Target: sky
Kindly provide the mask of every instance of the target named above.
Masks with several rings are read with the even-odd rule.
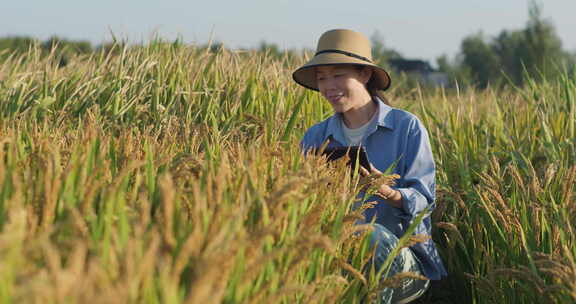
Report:
[[[273,42],[282,48],[315,48],[319,36],[328,29],[347,28],[361,32],[370,37],[377,31],[383,39],[385,45],[398,51],[405,57],[429,60],[433,63],[438,56],[445,54],[452,57],[458,53],[462,38],[481,31],[487,37],[492,37],[504,30],[515,30],[523,28],[528,18],[529,0],[456,0],[422,1],[324,0],[219,0],[189,1],[111,0],[85,1],[58,0],[48,1],[30,0],[12,1],[0,0],[0,36],[26,35],[43,40],[55,35],[73,40],[90,40],[94,45],[111,40],[111,34],[131,42],[145,42],[155,35],[170,40],[181,37],[185,42],[203,44],[210,40],[221,42],[232,48],[248,48],[258,46],[261,41]],[[542,0],[543,16],[554,24],[565,49],[576,52],[576,0]]]

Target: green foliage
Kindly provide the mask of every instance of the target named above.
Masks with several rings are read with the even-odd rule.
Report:
[[[481,34],[467,37],[463,40],[461,47],[463,55],[463,64],[473,76],[480,87],[486,87],[488,83],[497,79],[498,79],[500,62],[497,53],[493,51],[491,47],[485,43],[485,40]]]
[[[531,2],[529,12],[529,18],[524,29],[511,31],[505,30],[491,40],[487,40],[482,34],[476,34],[466,37],[461,44],[462,61],[461,68],[467,70],[476,85],[481,88],[485,88],[489,85],[499,85],[505,77],[515,85],[524,85],[528,79],[539,81],[550,80],[555,77],[564,67],[569,65],[573,58],[562,49],[561,42],[552,23],[542,18],[542,9],[535,2]]]
[[[9,51],[14,52],[23,53],[28,51],[36,42],[33,38],[25,37],[21,37],[16,36],[12,37],[5,37],[0,39],[0,52],[4,51],[5,52]]]
[[[533,64],[527,66],[534,66],[535,70],[541,72],[544,78],[554,76],[549,74],[556,72],[553,65],[554,63],[553,56],[559,56],[556,58],[562,58],[564,54],[563,53],[560,39],[557,35],[553,26],[550,21],[543,20],[541,16],[541,8],[535,4],[533,4],[530,9],[530,17],[527,25],[524,31],[527,47],[527,58],[531,58],[528,62]],[[535,73],[531,73],[532,76],[539,76]]]
[[[72,52],[78,54],[86,54],[92,52],[92,47],[89,41],[74,41],[65,39],[55,36],[53,36],[41,44],[42,48],[48,50],[55,49],[53,48],[58,48],[65,52]]]
[[[400,53],[393,49],[386,47],[383,35],[377,30],[370,38],[372,46],[372,57],[374,62],[379,65],[386,67],[388,64],[388,60],[402,58],[402,56]]]
[[[23,54],[28,54],[28,50],[32,49],[37,43],[40,47],[40,52],[45,56],[54,56],[58,58],[59,66],[65,66],[74,56],[91,54],[94,51],[89,41],[72,41],[54,36],[41,43],[34,39],[27,37],[10,37],[0,38],[0,62],[11,55],[17,56]]]

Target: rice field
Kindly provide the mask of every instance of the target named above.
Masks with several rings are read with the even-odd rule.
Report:
[[[328,167],[320,158],[302,156],[297,145],[306,128],[332,114],[331,107],[316,94],[293,84],[290,72],[304,61],[304,57],[280,57],[254,52],[232,52],[157,41],[141,47],[117,47],[110,51],[72,59],[60,67],[57,52],[45,56],[37,47],[22,55],[6,55],[0,66],[0,303],[359,303],[374,296],[380,286],[372,276],[365,277],[360,270],[370,257],[363,226],[352,225],[361,213],[349,211],[360,185],[358,178],[351,178],[343,166]],[[438,207],[433,214],[435,239],[449,272],[419,303],[573,303],[576,299],[576,76],[566,73],[555,82],[529,83],[525,88],[489,89],[484,91],[407,89],[399,79],[388,94],[394,106],[416,113],[428,128],[437,164]],[[407,235],[401,242],[405,245],[416,240]],[[392,287],[401,277],[381,283]]]

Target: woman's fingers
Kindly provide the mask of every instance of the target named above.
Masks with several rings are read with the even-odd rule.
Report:
[[[361,166],[359,168],[359,172],[362,177],[366,177],[370,175],[371,174],[368,170]]]
[[[385,184],[381,184],[378,190],[378,192],[379,194],[386,199],[390,198],[391,192],[393,191],[391,187]]]
[[[366,168],[360,167],[359,166],[360,182],[361,186],[362,184],[363,190],[363,191],[367,191],[367,190],[370,186],[372,183],[373,178],[370,173]]]
[[[382,175],[383,173],[376,168],[371,164],[370,165],[370,170],[371,172],[369,173],[376,175]]]

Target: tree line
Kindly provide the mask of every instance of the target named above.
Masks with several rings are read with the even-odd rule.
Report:
[[[60,66],[65,66],[70,59],[74,56],[83,55],[88,55],[98,51],[106,50],[107,51],[115,49],[115,43],[105,43],[94,47],[89,41],[81,40],[71,40],[56,36],[53,36],[44,41],[29,37],[23,36],[9,36],[7,37],[0,38],[0,61],[3,60],[9,56],[27,53],[32,48],[37,48],[45,55],[51,54],[56,57],[59,62]]]
[[[459,53],[453,58],[443,55],[437,58],[436,63],[438,71],[448,74],[453,83],[481,88],[511,85],[521,86],[529,80],[541,81],[552,80],[560,75],[574,75],[576,62],[576,53],[567,51],[562,48],[562,43],[552,22],[542,17],[542,7],[535,2],[531,2],[529,8],[529,18],[524,27],[517,30],[502,30],[497,36],[489,37],[480,32],[467,36],[462,40]],[[387,62],[392,59],[402,58],[402,55],[392,49],[386,48],[380,34],[376,33],[372,37],[374,52],[373,57],[382,63]]]
[[[468,36],[462,41],[459,55],[451,63],[445,56],[438,59],[439,69],[451,74],[454,79],[469,80],[478,87],[497,86],[507,82],[516,85],[523,85],[528,79],[537,80],[552,80],[567,71],[572,74],[576,60],[576,54],[565,51],[562,47],[562,43],[552,23],[542,17],[541,7],[532,3],[529,9],[529,18],[524,28],[517,30],[503,30],[494,37],[487,37],[481,32]]]
[[[503,30],[494,37],[488,37],[481,32],[476,33],[466,37],[462,40],[459,53],[453,58],[443,55],[437,58],[436,63],[438,71],[446,73],[452,83],[462,86],[472,86],[480,88],[495,87],[510,84],[521,86],[529,79],[534,80],[552,80],[559,75],[572,74],[576,63],[576,53],[567,51],[562,48],[562,43],[553,24],[542,17],[542,8],[532,1],[529,8],[529,18],[524,28],[516,30]],[[70,40],[54,36],[42,42],[29,37],[15,36],[0,38],[0,60],[14,53],[25,53],[33,46],[39,46],[42,51],[47,54],[52,53],[60,60],[60,65],[65,65],[72,56],[89,54],[99,51],[108,51],[120,48],[114,48],[118,43],[110,43],[94,46],[88,41],[80,41]],[[402,54],[385,45],[383,36],[379,32],[375,32],[371,38],[373,46],[373,57],[376,62],[386,66],[390,60],[403,58]],[[255,50],[266,53],[271,56],[281,56],[296,57],[300,52],[293,50],[283,50],[275,44],[263,41]],[[215,52],[225,47],[222,43],[216,42],[210,45],[201,46]],[[173,43],[183,43],[178,40]]]

